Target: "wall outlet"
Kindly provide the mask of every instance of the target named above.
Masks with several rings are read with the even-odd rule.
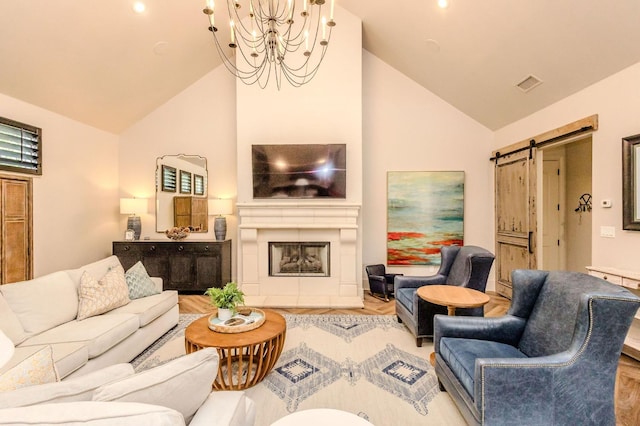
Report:
[[[611,238],[615,238],[615,227],[611,226],[601,226],[600,229],[600,236],[603,237]]]

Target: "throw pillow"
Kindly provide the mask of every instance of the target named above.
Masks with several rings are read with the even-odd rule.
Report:
[[[85,271],[81,277],[79,292],[79,303],[77,319],[80,320],[107,312],[118,307],[128,304],[130,302],[128,289],[124,275],[124,270],[121,265],[111,269],[98,281]]]
[[[20,407],[46,403],[53,403],[83,401],[90,401],[92,397],[94,390],[103,385],[108,383],[134,374],[134,370],[131,364],[127,363],[120,363],[87,374],[53,383],[48,383],[37,386],[30,386],[19,389],[3,394],[0,398],[0,409]]]
[[[4,373],[0,377],[0,392],[16,390],[24,387],[55,382],[59,381],[53,358],[53,352],[51,346],[47,345],[38,351]]]
[[[139,261],[129,269],[128,269],[125,275],[125,279],[129,290],[129,298],[132,300],[160,293],[151,279],[142,263]]]
[[[217,374],[219,358],[215,348],[206,348],[170,361],[160,366],[143,371],[134,375],[111,383],[98,388],[93,395],[93,401],[113,401],[146,403],[171,408],[182,413],[187,424],[211,392],[213,382]]]

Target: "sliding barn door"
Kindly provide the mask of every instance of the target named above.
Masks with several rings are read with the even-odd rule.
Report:
[[[536,151],[535,146],[527,149],[504,156],[498,156],[495,160],[495,203],[496,233],[495,237],[496,245],[496,292],[511,299],[512,293],[511,272],[516,269],[536,269]]]

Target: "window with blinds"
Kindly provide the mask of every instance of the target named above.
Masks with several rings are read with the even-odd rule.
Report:
[[[40,175],[42,174],[42,130],[39,128],[0,117],[0,170]]]

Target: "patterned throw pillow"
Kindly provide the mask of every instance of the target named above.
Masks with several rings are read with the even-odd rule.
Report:
[[[132,300],[160,293],[151,279],[148,274],[142,263],[139,261],[126,271],[125,277],[129,292],[129,298]]]
[[[10,391],[29,386],[57,382],[59,379],[54,363],[52,350],[51,346],[46,346],[7,371],[0,376],[0,392]]]
[[[80,320],[107,312],[118,307],[128,304],[130,301],[128,288],[126,283],[122,266],[119,265],[111,269],[97,282],[88,272],[84,271],[81,277],[79,291],[79,303],[77,319]]]

